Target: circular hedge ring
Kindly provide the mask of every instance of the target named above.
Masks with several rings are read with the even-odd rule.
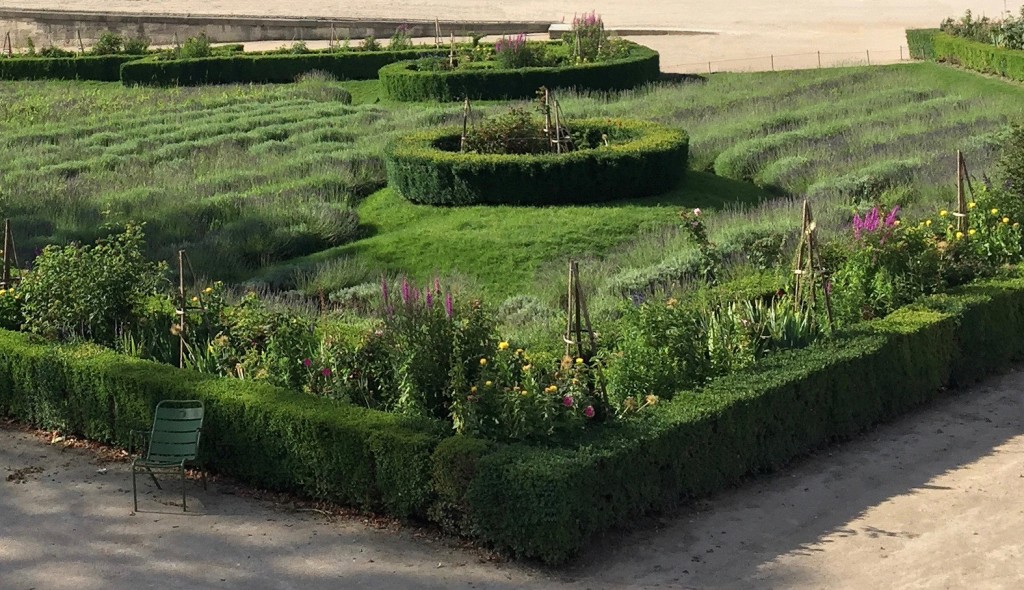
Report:
[[[660,194],[674,188],[683,178],[687,169],[688,137],[684,131],[643,121],[615,119],[587,119],[568,122],[577,144],[596,146],[567,153],[525,154],[527,155],[459,153],[461,129],[453,127],[431,129],[396,140],[387,147],[385,158],[389,185],[410,201],[423,204],[444,205],[498,204],[537,205],[579,204]],[[609,145],[604,144],[602,134],[608,137]]]
[[[468,98],[475,100],[515,99],[533,97],[539,87],[604,91],[629,89],[657,80],[660,75],[659,53],[642,45],[631,43],[629,54],[624,58],[594,63],[554,67],[529,67],[512,69],[484,68],[445,70],[419,70],[416,61],[400,62],[384,66],[377,73],[388,98],[400,101],[450,101]]]

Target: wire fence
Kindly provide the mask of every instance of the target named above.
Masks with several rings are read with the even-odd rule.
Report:
[[[888,50],[866,50],[855,52],[826,52],[820,51],[804,53],[780,54],[772,54],[760,56],[673,64],[662,64],[662,68],[667,71],[696,74],[705,73],[728,72],[776,71],[836,67],[891,64],[910,60],[909,51],[906,46],[901,46],[896,49]]]

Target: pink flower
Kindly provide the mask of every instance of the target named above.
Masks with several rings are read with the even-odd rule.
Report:
[[[321,374],[325,377],[330,377],[332,373],[331,369],[327,367],[326,367],[321,370]]]
[[[572,407],[572,406],[574,402],[573,398],[570,396],[564,396],[562,402],[565,407]]]
[[[308,368],[309,367],[313,364],[312,363],[311,359],[307,358],[304,358],[302,362],[303,365]]]
[[[593,418],[595,414],[595,411],[593,407],[589,405],[585,408],[583,413],[585,417],[589,418]]]
[[[694,208],[693,210],[693,214],[698,217],[701,213],[701,209],[699,208]]]

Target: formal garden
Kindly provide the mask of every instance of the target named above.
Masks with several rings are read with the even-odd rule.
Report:
[[[297,47],[256,55],[189,39],[179,49],[150,52],[144,42],[120,39],[105,54],[0,57],[0,113],[0,208],[9,222],[0,315],[0,415],[126,447],[131,429],[145,428],[161,399],[200,399],[207,405],[201,457],[207,468],[260,486],[426,522],[519,556],[560,563],[579,553],[593,535],[782,466],[811,449],[846,438],[1016,361],[1024,354],[1024,232],[1024,91],[1016,84],[935,63],[694,77],[658,75],[656,52],[609,36],[597,14],[577,18],[564,40],[540,43],[510,35],[495,42],[413,46],[403,36],[317,53]],[[919,58],[972,63],[962,23],[907,34]],[[634,71],[609,87],[609,70]],[[1024,52],[989,42],[992,51]]]

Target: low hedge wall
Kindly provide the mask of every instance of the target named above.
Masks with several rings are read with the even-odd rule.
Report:
[[[512,155],[491,155],[450,151],[441,148],[457,149],[462,130],[452,127],[428,130],[398,139],[387,147],[385,158],[389,185],[412,202],[437,205],[514,204],[542,205],[582,203],[660,194],[676,186],[687,172],[688,138],[684,131],[642,121],[613,119],[588,119],[569,122],[574,137],[582,138],[607,132],[612,139],[611,145],[562,154]]]
[[[341,79],[375,79],[381,67],[396,61],[413,59],[436,52],[434,48],[397,51],[389,51],[292,54],[246,54],[170,60],[162,59],[146,59],[124,64],[120,72],[120,80],[126,85],[185,86],[215,84],[258,83],[285,83],[294,82],[297,76],[313,71],[323,71]]]
[[[45,79],[72,80],[116,81],[120,80],[120,68],[125,63],[138,60],[140,56],[120,55],[64,57],[59,58],[29,57],[0,58],[0,80],[41,80]]]
[[[809,348],[772,355],[758,366],[715,380],[699,391],[682,393],[636,420],[586,432],[574,448],[498,444],[459,436],[445,438],[439,424],[334,403],[256,383],[215,377],[122,356],[94,346],[54,346],[25,334],[0,331],[0,415],[125,446],[129,429],[148,427],[155,402],[169,398],[199,398],[208,406],[202,453],[211,468],[261,485],[405,516],[426,517],[453,531],[474,536],[517,554],[557,564],[577,554],[591,536],[646,513],[670,508],[683,499],[710,494],[737,483],[750,474],[776,469],[810,449],[845,438],[939,396],[945,387],[967,384],[1024,356],[1024,279],[1014,278],[966,287],[951,294],[933,296],[833,340]]]
[[[468,98],[476,100],[516,99],[533,97],[539,87],[605,91],[630,89],[657,80],[660,75],[659,53],[641,45],[632,44],[629,57],[612,61],[557,67],[533,67],[514,69],[459,69],[448,71],[418,70],[416,62],[400,62],[380,68],[379,78],[387,96],[393,100],[406,101],[450,101]]]
[[[648,512],[671,508],[681,499],[709,494],[740,482],[746,475],[776,469],[799,455],[834,440],[847,438],[878,422],[893,417],[940,395],[943,387],[967,383],[1024,356],[1024,280],[1016,279],[966,288],[953,295],[936,296],[864,326],[855,333],[816,347],[774,355],[757,367],[718,379],[699,392],[684,392],[640,421],[613,426],[582,441],[577,449],[508,445],[486,449],[472,448],[467,441],[446,440],[439,449],[454,445],[463,449],[462,456],[448,449],[468,475],[450,496],[460,503],[479,537],[522,556],[535,557],[555,564],[576,555],[591,536]]]
[[[258,383],[215,377],[121,355],[95,346],[53,346],[27,334],[0,331],[0,413],[45,428],[83,435],[95,440],[127,447],[130,429],[148,430],[154,406],[161,399],[201,399],[208,410],[201,447],[202,459],[213,469],[270,489],[284,490],[402,516],[425,516],[431,499],[431,454],[444,433],[437,424],[319,399]]]
[[[907,30],[908,45],[912,58],[953,63],[972,70],[1002,76],[1018,81],[1024,81],[1024,51],[1007,49],[946,34],[937,29]]]

